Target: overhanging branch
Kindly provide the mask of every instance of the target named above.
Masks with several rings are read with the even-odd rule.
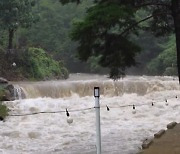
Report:
[[[137,5],[136,8],[140,9],[138,8],[149,6],[160,6],[171,7],[169,4],[165,3],[143,3],[145,4]]]
[[[131,25],[123,31],[120,35],[124,35],[126,33],[130,31],[128,30],[130,30],[140,24],[140,23],[150,19],[155,16],[153,15],[151,15],[147,17]]]
[[[121,36],[125,34],[138,25],[143,22],[150,19],[155,16],[158,16],[163,14],[167,14],[167,12],[163,12],[163,13],[154,14],[147,17],[133,24],[128,27],[122,32],[120,34]]]

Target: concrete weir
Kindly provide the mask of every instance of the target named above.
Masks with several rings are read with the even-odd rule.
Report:
[[[143,150],[138,154],[179,154],[180,152],[180,123],[177,124],[176,122],[172,122],[167,125],[167,129],[166,131],[162,129],[163,130],[161,130],[155,134],[154,135],[154,139],[152,140],[147,140],[143,142],[142,146]]]

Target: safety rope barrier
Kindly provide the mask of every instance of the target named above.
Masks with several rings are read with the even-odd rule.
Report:
[[[74,112],[78,112],[85,111],[95,109],[95,107],[91,107],[87,108],[78,109],[68,110],[66,107],[66,110],[52,111],[47,111],[35,112],[31,113],[19,114],[9,114],[9,116],[27,116],[41,114],[45,114],[60,113]],[[111,108],[122,108],[129,107],[133,107],[134,110],[136,106],[142,106],[149,105],[153,106],[158,103],[162,103],[162,101],[160,102],[155,102],[154,100],[152,101],[151,102],[151,103],[135,104],[122,105],[118,106],[112,106],[108,105],[99,107],[102,108],[106,108],[108,112],[109,111],[110,111]],[[165,101],[166,105],[168,105],[168,102],[167,104],[168,100],[166,98]],[[176,98],[177,100],[177,95]]]

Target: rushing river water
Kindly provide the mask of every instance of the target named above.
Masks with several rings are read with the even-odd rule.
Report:
[[[19,83],[15,83],[18,88],[18,93],[23,90],[27,98],[18,100],[11,102],[5,102],[11,110],[10,114],[22,114],[40,112],[66,111],[66,109],[71,110],[77,110],[94,107],[94,101],[93,90],[94,86],[100,86],[101,94],[100,100],[101,104],[101,121],[102,143],[102,154],[136,154],[141,148],[142,141],[153,136],[153,134],[161,129],[165,129],[168,123],[174,121],[180,122],[180,94],[178,80],[171,77],[148,77],[144,76],[138,77],[127,77],[115,82],[103,76],[77,74],[75,75],[71,75],[70,79],[63,81],[23,82]],[[95,113],[94,109],[81,111],[70,112],[70,115],[74,120],[72,124],[68,124],[65,112],[55,113],[38,114],[27,116],[11,116],[6,119],[6,122],[0,122],[0,153],[7,154],[96,154],[95,117]],[[136,114],[132,114],[132,106],[120,107],[124,105],[132,105],[133,103],[136,107]],[[106,109],[107,104],[110,109],[109,113]],[[152,106],[152,102],[154,102],[154,106]],[[137,105],[148,104],[141,106]]]

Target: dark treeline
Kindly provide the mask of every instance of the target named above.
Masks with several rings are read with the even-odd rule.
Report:
[[[91,55],[87,62],[81,62],[77,57],[77,48],[79,44],[75,42],[70,39],[70,34],[72,31],[73,23],[80,21],[82,21],[87,14],[86,12],[87,8],[89,8],[94,5],[91,1],[84,1],[78,5],[75,3],[70,3],[66,5],[62,5],[58,0],[36,0],[32,8],[33,22],[29,18],[26,24],[14,29],[14,34],[12,45],[9,41],[10,30],[5,29],[3,25],[0,28],[0,45],[3,50],[9,48],[13,45],[13,49],[25,49],[30,47],[34,47],[36,52],[36,48],[42,48],[49,56],[60,62],[61,67],[64,64],[70,72],[108,73],[108,68],[102,68],[99,63],[99,59],[102,59],[101,55],[95,56]],[[147,32],[142,30],[138,30],[140,35],[132,35],[129,37],[141,47],[141,52],[136,55],[137,66],[132,68],[128,69],[127,73],[131,74],[166,75],[175,75],[177,71],[176,70],[176,61],[175,44],[175,40],[172,33],[168,35],[170,36],[156,38],[151,32]],[[38,74],[35,70],[30,67],[31,63],[27,60],[25,60],[29,62],[26,67],[17,71],[24,71],[24,69],[30,68],[30,72],[27,76],[27,78],[37,75],[38,79],[42,76],[47,76],[47,72],[43,71],[44,67],[41,67],[40,69],[42,73]],[[136,13],[137,20],[142,16],[148,15],[147,11],[141,10]],[[19,64],[24,63],[20,58]],[[141,24],[145,24],[151,24],[149,22],[145,22]],[[4,25],[3,21],[0,20],[0,24]],[[51,68],[57,67],[57,63]],[[34,52],[32,48],[28,51]],[[43,53],[42,49],[39,53]],[[37,65],[43,65],[42,63]],[[30,25],[25,25],[28,23]],[[12,59],[11,63],[14,61]]]

